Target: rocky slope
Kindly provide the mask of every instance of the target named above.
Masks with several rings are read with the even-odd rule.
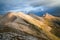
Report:
[[[28,15],[20,12],[14,13],[15,12],[11,12],[9,13],[8,13],[0,18],[0,40],[60,40],[60,30],[59,32],[60,28],[60,19],[57,17],[53,16],[49,14],[47,14],[42,17],[37,16],[33,14],[28,14]]]

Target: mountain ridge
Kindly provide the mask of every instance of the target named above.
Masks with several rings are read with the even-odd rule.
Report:
[[[15,12],[11,12],[3,16],[2,18],[0,19],[0,25],[1,27],[3,26],[8,26],[3,28],[2,28],[3,30],[7,30],[6,32],[10,30],[12,30],[10,32],[12,32],[12,31],[17,34],[20,33],[19,35],[21,35],[22,32],[24,35],[27,35],[27,34],[31,35],[34,39],[33,39],[30,37],[31,39],[30,40],[34,40],[36,38],[36,40],[50,40],[51,39],[51,40],[57,40],[57,39],[60,40],[59,38],[60,38],[60,36],[59,33],[60,31],[59,30],[60,30],[60,27],[59,27],[60,25],[59,24],[51,21],[55,21],[56,19],[59,20],[60,23],[60,19],[58,17],[53,16],[49,14],[46,14],[41,17],[40,17],[33,14],[25,14],[21,12],[16,12],[16,13]],[[29,38],[27,38],[28,36],[26,36],[27,39],[23,38],[24,40],[28,40]],[[56,25],[54,25],[54,23],[57,24],[57,26]],[[25,34],[23,32],[27,33],[27,34]],[[20,31],[23,31],[20,33]],[[56,36],[56,34],[59,34]],[[20,40],[19,38],[18,39],[16,38],[18,40],[19,39]],[[54,20],[52,20],[53,18]],[[13,30],[15,30],[14,32]],[[54,34],[55,32],[56,34]],[[4,29],[7,28],[7,29]],[[23,34],[22,37],[23,37]],[[1,26],[1,25],[3,25]],[[42,26],[40,27],[40,26]],[[8,29],[10,29],[8,30]],[[47,31],[45,32],[45,31]],[[47,32],[49,32],[47,33]],[[56,26],[56,27],[55,26]],[[59,29],[58,29],[59,28]],[[0,30],[1,31],[1,30]],[[58,32],[57,31],[58,31]],[[57,33],[56,32],[57,32]],[[17,35],[18,36],[18,35]],[[33,36],[32,35],[33,35]],[[59,36],[58,35],[59,35]],[[34,37],[35,36],[35,37]],[[21,37],[20,37],[21,38]],[[40,38],[40,39],[39,39]],[[22,39],[21,40],[22,40]]]

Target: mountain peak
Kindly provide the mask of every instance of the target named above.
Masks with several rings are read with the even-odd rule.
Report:
[[[8,32],[10,33],[10,32],[12,33],[12,32],[18,34],[17,36],[14,36],[14,38],[17,37],[16,39],[18,40],[20,40],[20,37],[17,37],[18,36],[21,35],[21,37],[23,40],[25,37],[24,35],[27,35],[26,37],[27,40],[28,38],[30,39],[30,38],[33,37],[33,39],[30,40],[34,40],[37,39],[38,40],[39,39],[39,40],[42,39],[42,40],[45,40],[46,39],[46,40],[50,40],[51,38],[52,40],[60,40],[59,38],[60,36],[59,35],[60,35],[60,31],[59,31],[60,29],[57,28],[58,27],[60,28],[60,24],[59,23],[60,21],[55,23],[55,22],[53,22],[48,20],[46,21],[46,19],[52,19],[52,18],[55,18],[56,17],[49,14],[47,12],[45,15],[43,15],[44,17],[39,17],[39,16],[33,14],[30,14],[30,15],[25,14],[23,12],[17,12],[15,13],[15,12],[10,12],[2,17],[0,21],[0,33],[1,33],[1,31],[3,31],[5,33],[6,30],[6,33],[8,33]],[[1,30],[1,27],[4,27],[4,28],[2,28],[2,30]],[[58,33],[58,35],[54,35]],[[1,24],[3,25],[1,26]],[[22,38],[24,36],[24,38]],[[30,35],[31,37],[29,37]],[[17,38],[19,38],[19,39],[17,39]],[[46,18],[46,19],[43,18]],[[13,38],[10,38],[13,39]],[[53,20],[53,21],[55,21]],[[58,25],[56,26],[56,25]],[[34,39],[34,38],[36,38]],[[53,25],[53,26],[52,25]],[[5,26],[6,26],[6,27]],[[51,27],[52,26],[52,27]],[[56,28],[56,29],[55,29]],[[4,35],[4,34],[3,34]],[[6,34],[7,35],[7,34]],[[10,34],[11,35],[11,34]],[[22,35],[21,34],[22,34]],[[28,34],[28,35],[27,34]],[[9,35],[8,35],[9,36]],[[42,36],[43,35],[43,36]],[[45,35],[46,35],[46,36]],[[4,36],[5,37],[5,36]],[[28,38],[27,38],[28,37]]]
[[[48,13],[47,13],[43,15],[44,18],[51,19],[55,18],[56,17]]]

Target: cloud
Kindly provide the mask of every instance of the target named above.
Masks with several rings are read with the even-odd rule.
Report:
[[[36,1],[31,3],[30,5],[35,6],[45,6],[49,7],[58,6],[60,5],[60,0],[38,0]]]
[[[0,0],[0,5],[2,3],[10,5],[15,5],[13,6],[19,5],[19,6],[23,5],[30,6],[42,6],[40,5],[49,6],[53,6],[60,5],[60,0]]]
[[[49,7],[47,8],[58,6],[60,5],[60,0],[0,0],[0,12],[4,12],[15,11],[23,11],[21,10],[26,11],[37,10],[39,9],[37,8],[42,9],[40,8],[41,6],[43,11],[45,7]],[[44,7],[43,8],[43,6],[44,6]]]

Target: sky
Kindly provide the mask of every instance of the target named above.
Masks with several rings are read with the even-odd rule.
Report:
[[[36,15],[40,15],[45,13],[48,12],[55,15],[58,13],[58,16],[60,14],[59,10],[60,12],[60,0],[0,0],[0,14],[4,14],[8,12],[21,12],[19,11],[26,13],[35,13]]]

